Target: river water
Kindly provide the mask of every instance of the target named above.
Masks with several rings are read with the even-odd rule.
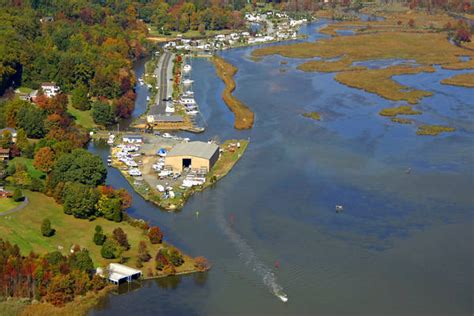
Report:
[[[206,59],[192,59],[195,95],[208,126],[205,133],[191,137],[201,139],[250,138],[251,142],[244,156],[230,173],[215,186],[193,196],[181,212],[166,213],[133,193],[134,201],[129,213],[161,227],[169,241],[190,255],[207,257],[214,265],[209,273],[142,282],[142,288],[120,295],[110,295],[91,311],[91,315],[127,315],[320,314],[324,315],[357,314],[369,315],[392,314],[417,314],[436,315],[472,314],[473,272],[472,244],[473,240],[473,115],[472,90],[441,85],[440,80],[457,72],[440,70],[433,74],[400,76],[395,79],[410,86],[434,92],[434,96],[422,100],[419,106],[425,113],[416,119],[420,122],[446,124],[457,128],[456,132],[435,137],[416,137],[416,126],[398,125],[377,114],[381,108],[400,104],[340,84],[333,80],[334,74],[304,73],[295,69],[300,60],[271,56],[257,62],[248,59],[253,47],[224,51],[221,55],[238,67],[236,96],[256,112],[255,127],[248,131],[233,130],[233,116],[220,98],[224,86]],[[109,168],[107,182],[117,187],[131,188],[117,170]],[[325,22],[316,22],[301,28],[311,41],[325,36],[314,31]],[[135,116],[144,111],[147,91],[139,90]],[[303,118],[301,113],[318,110],[324,118],[319,122]],[[92,144],[89,149],[106,159],[108,148]],[[275,291],[288,295],[289,301],[285,304],[274,295]],[[335,213],[335,204],[344,204],[344,213]],[[137,64],[137,75],[143,73],[143,64]]]

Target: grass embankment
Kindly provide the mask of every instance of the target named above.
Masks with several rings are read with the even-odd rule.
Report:
[[[70,104],[69,104],[67,108],[68,113],[70,113],[73,117],[77,124],[78,124],[87,129],[93,129],[98,127],[93,120],[92,115],[92,110],[82,111],[75,108]]]
[[[232,65],[233,64],[228,63],[222,58],[218,56],[213,56],[211,60],[215,66],[217,75],[222,79],[225,84],[225,87],[223,92],[222,97],[224,101],[229,108],[235,115],[234,124],[235,129],[247,129],[252,128],[254,121],[254,113],[243,103],[231,94],[237,88],[233,77],[237,72],[237,68]]]
[[[314,112],[309,112],[301,114],[304,116],[304,117],[319,121],[321,118],[320,113],[316,112],[312,111]]]
[[[26,166],[26,170],[29,175],[33,178],[40,179],[44,178],[46,175],[45,173],[36,169],[33,165],[33,159],[26,158],[22,157],[16,157],[8,162],[9,165],[14,164],[22,164]]]
[[[118,263],[119,259],[110,260],[102,258],[100,253],[101,247],[94,244],[93,237],[96,224],[102,226],[105,234],[110,235],[115,228],[121,227],[128,236],[128,240],[131,246],[130,250],[124,251],[122,255],[126,260],[125,264],[134,267],[138,254],[138,243],[142,240],[146,242],[150,254],[154,257],[160,248],[170,246],[166,244],[151,244],[144,231],[140,228],[132,226],[126,222],[117,223],[100,218],[93,221],[78,219],[64,213],[61,205],[57,204],[53,199],[36,192],[24,191],[30,202],[24,209],[8,216],[8,218],[0,217],[0,236],[14,244],[19,246],[22,254],[27,255],[31,250],[39,254],[60,250],[65,256],[69,253],[71,246],[76,244],[88,249],[95,266],[104,267],[113,261]],[[196,272],[193,258],[183,254],[185,262],[182,266],[176,268],[176,273]],[[51,222],[52,227],[56,230],[55,235],[49,238],[42,236],[40,229],[42,221],[47,217]],[[144,265],[141,269],[145,276],[149,268],[156,272],[153,259],[148,262],[143,263]],[[159,274],[155,276],[163,276]]]
[[[463,56],[474,57],[474,53],[453,45],[446,39],[446,34],[432,33],[383,32],[379,33],[350,36],[340,36],[312,42],[266,47],[255,50],[252,54],[255,58],[275,54],[291,58],[309,58],[320,57],[326,59],[340,58],[339,60],[330,62],[322,60],[308,61],[297,68],[304,71],[339,72],[334,78],[346,85],[374,93],[391,100],[404,100],[410,103],[416,103],[424,96],[432,95],[428,91],[410,90],[391,79],[393,75],[413,74],[421,72],[434,72],[433,64],[439,64],[447,68],[474,68],[474,63],[470,61],[460,62],[458,57]],[[381,59],[395,59],[414,60],[420,67],[404,65],[390,67],[383,69],[367,69],[353,66],[353,63]]]
[[[442,84],[458,86],[470,88],[474,88],[474,73],[468,73],[464,74],[459,74],[449,78],[443,79],[441,82]]]
[[[412,124],[413,122],[413,120],[405,118],[392,117],[391,120],[393,122],[401,124]]]
[[[204,188],[211,184],[211,180],[214,176],[216,181],[222,178],[228,174],[233,167],[242,156],[248,146],[249,142],[248,140],[227,140],[219,147],[224,150],[220,155],[219,159],[214,166],[211,171],[207,176],[207,180]],[[235,145],[240,142],[240,148],[237,148]]]
[[[441,133],[450,132],[454,132],[456,128],[446,126],[436,125],[420,125],[417,131],[417,135],[437,136]]]

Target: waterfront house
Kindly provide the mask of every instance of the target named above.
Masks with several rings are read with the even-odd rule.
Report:
[[[192,141],[194,142],[180,143],[173,147],[167,154],[165,160],[165,165],[171,167],[174,172],[182,172],[184,168],[198,169],[202,170],[204,169],[208,171],[212,168],[219,158],[219,148],[216,144],[197,141]]]
[[[125,143],[143,143],[143,137],[141,135],[133,134],[123,135],[122,141]]]

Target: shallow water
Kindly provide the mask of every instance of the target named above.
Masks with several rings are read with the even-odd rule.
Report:
[[[419,106],[424,112],[417,120],[426,123],[445,123],[458,128],[456,132],[435,137],[416,137],[416,126],[399,125],[377,114],[380,109],[399,104],[359,90],[346,87],[333,80],[333,74],[305,73],[295,69],[301,61],[272,56],[255,63],[248,58],[254,47],[222,52],[222,56],[238,67],[236,96],[256,112],[256,121],[253,130],[239,131],[233,129],[233,116],[220,98],[224,86],[207,59],[192,60],[195,95],[208,125],[206,132],[195,138],[250,138],[251,142],[246,153],[230,174],[213,187],[193,196],[180,213],[166,213],[135,195],[130,214],[161,226],[168,240],[190,255],[207,257],[213,264],[212,270],[204,274],[143,282],[141,288],[122,295],[111,295],[92,311],[91,315],[145,315],[299,314],[468,314],[472,314],[472,208],[473,166],[472,94],[468,89],[441,85],[439,81],[455,72],[440,70],[436,73],[396,77],[402,84],[434,92],[435,96],[423,99]],[[108,183],[131,190],[117,170],[109,169]],[[302,28],[312,41],[325,37],[315,31],[324,21]],[[315,122],[300,115],[308,110],[322,113],[322,121]],[[290,298],[285,305],[273,293],[273,285],[281,288]],[[106,159],[108,147],[91,144],[90,149]],[[344,213],[335,213],[335,204],[344,204]],[[143,104],[137,104],[136,115],[144,109]],[[280,268],[273,267],[278,259]],[[288,65],[279,65],[283,59]]]

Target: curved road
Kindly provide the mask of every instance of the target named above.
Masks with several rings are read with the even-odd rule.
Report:
[[[3,212],[0,213],[0,216],[3,216],[8,215],[21,210],[28,205],[29,201],[27,197],[25,197],[24,201],[18,206],[10,210]]]

